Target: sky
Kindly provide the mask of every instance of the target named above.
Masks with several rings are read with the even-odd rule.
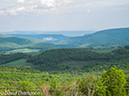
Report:
[[[15,30],[36,31],[77,31],[81,30],[82,31],[86,31],[91,30],[88,32],[93,31],[95,31],[113,28],[118,28],[129,27],[129,0],[0,0],[0,32],[15,31]]]

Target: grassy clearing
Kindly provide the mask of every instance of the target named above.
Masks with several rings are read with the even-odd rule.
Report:
[[[7,52],[8,54],[11,53],[15,53],[19,52],[24,53],[37,52],[39,52],[39,49],[34,49],[22,48],[24,49],[20,49],[12,50]]]
[[[91,51],[99,53],[108,53],[112,52],[112,49],[95,49],[97,50],[91,49],[93,50],[89,50]]]
[[[27,64],[26,59],[21,59],[19,60],[18,60],[11,62],[0,65],[1,66],[28,66],[33,67],[35,66],[30,63],[28,63]],[[26,53],[29,54],[33,56],[40,54],[42,52],[37,51],[39,52],[36,52]]]
[[[0,65],[3,66],[31,66],[32,68],[33,65],[29,63],[26,63],[26,59],[21,59],[19,60],[18,60],[4,64]]]
[[[106,62],[103,60],[95,60],[91,61],[65,61],[59,64],[59,66],[66,65],[64,66],[69,66],[71,68],[82,68],[83,66],[95,64],[101,62]]]

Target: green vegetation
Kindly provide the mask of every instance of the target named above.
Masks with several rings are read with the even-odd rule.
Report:
[[[33,39],[20,38],[7,35],[0,35],[0,96],[14,96],[23,96],[22,92],[26,93],[26,96],[29,96],[30,93],[25,92],[35,92],[36,96],[129,96],[129,44],[124,47],[119,47],[129,43],[128,34],[129,28],[124,28],[122,29],[114,29],[101,31],[87,36],[73,38],[70,42],[71,37],[64,45],[56,45]],[[75,47],[87,47],[85,48],[72,48]],[[15,94],[9,95],[12,91]],[[63,49],[56,49],[58,48],[65,48]],[[70,46],[66,43],[69,42]],[[22,51],[24,53],[18,53]],[[100,49],[105,47],[105,49]]]
[[[68,66],[59,66],[61,67],[57,66],[60,65],[58,64],[64,61],[74,60],[75,61],[87,61],[102,60],[107,60],[109,54],[101,54],[89,51],[86,50],[88,49],[53,49],[55,50],[50,50],[42,52],[40,55],[35,56],[28,59],[27,62],[31,63],[35,65],[36,65],[37,68],[36,69],[48,71],[49,70],[60,70],[60,71],[68,68],[66,67]]]
[[[88,48],[101,49],[108,49],[106,48],[110,49],[113,49],[121,47],[125,47],[123,46],[128,45],[128,43],[126,44],[83,44],[76,47],[79,48]]]
[[[111,69],[111,66],[115,65],[120,69],[124,69],[125,72],[129,67],[129,49],[123,48],[116,49],[111,52],[112,51],[107,49],[100,51],[102,50],[82,49],[78,49],[74,48],[72,49],[57,49],[49,50],[45,51],[38,55],[34,56],[31,57],[27,59],[28,64],[29,63],[31,63],[35,66],[33,68],[43,71],[62,71],[78,71],[89,72],[96,71],[109,70],[110,67]]]
[[[7,63],[6,63],[0,66],[28,66],[32,67],[33,65],[29,63],[26,62],[26,59],[19,59],[21,60],[17,60]]]
[[[0,33],[0,43],[7,43],[7,42],[16,44],[21,45],[25,45],[32,44],[30,45],[38,43],[44,43],[42,42],[46,43],[47,42],[35,39],[24,38],[18,37],[7,35],[1,35]]]
[[[63,69],[70,70],[79,70],[83,68],[83,67],[87,65],[87,66],[90,65],[94,65],[101,62],[101,63],[105,63],[107,61],[101,60],[93,60],[89,61],[64,61],[58,64],[57,66],[60,67],[64,67],[62,66],[66,67]]]
[[[33,56],[41,54],[43,52],[39,51],[41,52],[34,52],[26,53],[29,55]]]
[[[61,34],[32,34],[34,35],[28,34],[11,34],[11,35],[19,37],[30,38],[42,40],[46,40],[47,42],[49,42],[53,43],[64,39],[68,37]],[[47,40],[45,39],[47,38],[51,38],[53,40]]]
[[[125,48],[128,49],[129,49],[129,45],[126,45]]]
[[[21,49],[17,49],[6,52],[9,54],[10,53],[26,53],[35,52],[39,52],[41,50],[37,49],[33,49],[23,48]]]
[[[47,72],[43,72],[32,69],[30,67],[26,66],[27,67],[11,66],[0,66],[0,94],[2,90],[3,91],[6,92],[4,91],[8,90],[12,92],[16,91],[29,92],[38,92],[43,93],[43,90],[42,89],[44,84],[49,84],[49,85],[54,81],[52,80],[57,79],[56,81],[60,84],[62,83],[62,79],[65,83],[73,80],[76,78],[78,78],[81,76],[77,75],[72,75],[71,73],[63,74],[50,74]],[[44,95],[40,95],[38,96],[42,96]],[[0,95],[1,96],[1,93]]]
[[[0,53],[9,53],[7,54],[12,53],[20,52],[25,53],[32,52],[36,52],[44,50],[44,51],[47,50],[61,48],[71,48],[76,46],[70,45],[55,45],[50,43],[44,42],[46,41],[36,39],[24,38],[20,37],[16,37],[9,35],[4,35],[0,34]],[[60,38],[60,35],[59,36]]]
[[[125,76],[122,70],[118,70],[116,66],[115,66],[111,68],[106,72],[102,73],[100,76],[96,76],[89,74],[84,73],[83,75],[78,75],[73,73],[57,74],[50,74],[47,72],[43,72],[32,69],[29,67],[4,66],[0,66],[0,94],[1,96],[5,96],[7,94],[15,93],[15,95],[10,95],[13,96],[22,96],[23,91],[25,94],[26,92],[26,96],[29,96],[27,92],[31,92],[36,93],[38,94],[36,96],[49,96],[47,95],[56,96],[69,96],[73,95],[82,96],[125,96],[129,95],[127,85],[129,80],[129,76]],[[32,94],[32,96],[34,96],[36,95]]]
[[[119,46],[122,44],[124,45],[129,44],[129,37],[128,39],[129,35],[129,28],[118,28],[116,29],[111,29],[99,31],[95,33],[91,34],[87,36],[73,37],[66,39],[63,40],[58,42],[57,44],[67,44],[78,45],[78,47],[84,47],[88,48],[86,47],[90,48],[88,47],[103,48],[107,48],[106,46],[110,47],[111,45],[111,47],[116,46],[114,47]]]
[[[22,46],[14,43],[8,42],[4,42],[6,43],[1,42],[0,44],[0,48],[3,49],[8,48],[12,49],[10,48],[18,48]]]
[[[112,51],[112,49],[91,49],[90,51],[96,52],[99,53],[111,53]]]
[[[52,73],[56,73],[73,72],[71,71],[80,72],[102,72],[102,70],[108,70],[114,65],[115,65],[120,69],[124,70],[125,73],[128,74],[129,62],[128,57],[129,59],[129,49],[125,48],[113,49],[115,50],[107,49],[79,49],[75,48],[67,49],[55,49],[39,52],[35,52],[24,54],[22,57],[18,58],[20,53],[10,54],[4,54],[0,56],[1,60],[1,65],[4,66],[10,65],[23,66],[30,66],[30,67],[38,70],[45,71]]]
[[[57,47],[52,44],[48,44],[40,43],[35,45],[29,46],[26,48],[33,49],[44,50],[57,49]]]
[[[0,65],[3,64],[17,60],[24,58],[27,58],[31,56],[26,54],[20,53],[16,53],[14,54],[1,54],[0,57]]]
[[[66,49],[55,49],[39,52],[34,52],[25,54],[21,53],[9,54],[1,54],[0,57],[0,61],[2,66],[0,66],[0,95],[3,96],[8,93],[8,94],[12,92],[16,94],[11,96],[22,96],[22,93],[31,94],[25,92],[35,92],[36,96],[49,96],[47,95],[56,96],[69,96],[73,95],[84,96],[128,96],[129,94],[129,69],[128,71],[129,65],[129,51],[128,46],[123,47],[125,48],[113,49],[115,50],[106,49],[100,50],[102,49],[80,49],[76,48]],[[121,69],[123,70],[118,70],[117,67]],[[34,96],[33,93],[32,96]],[[25,61],[27,60],[28,62]],[[34,70],[37,69],[39,70]],[[20,93],[15,93],[18,92]]]
[[[24,53],[29,52],[35,52],[39,51],[39,48],[33,48],[33,51],[32,48],[28,48],[31,46],[36,46],[36,44],[43,43],[41,44],[46,45],[41,47],[43,48],[41,49],[46,49],[46,51],[48,47],[49,50],[50,45],[49,47],[50,44],[42,40],[32,39],[26,38],[16,37],[9,35],[4,35],[0,34],[0,53],[5,53],[6,51],[6,53],[15,52],[24,52],[22,53],[26,52]],[[8,50],[10,52],[7,52]],[[43,47],[47,47],[45,48]]]
[[[0,53],[4,53],[7,52],[7,53],[14,52],[32,52],[40,50],[45,50],[43,51],[47,50],[61,48],[93,48],[97,49],[104,48],[113,48],[111,49],[117,48],[121,46],[122,47],[129,44],[129,28],[119,28],[117,29],[112,29],[99,31],[93,34],[81,36],[75,37],[69,37],[69,38],[62,35],[53,35],[54,36],[53,39],[56,36],[56,38],[60,39],[62,41],[57,42],[59,40],[57,40],[55,44],[52,40],[52,43],[48,43],[42,40],[34,39],[26,38],[22,38],[25,37],[29,37],[36,38],[40,37],[40,39],[41,39],[43,35],[42,36],[38,35],[21,35],[22,37],[17,37],[9,35],[4,35],[0,34]],[[15,35],[18,36],[20,36],[19,35]],[[8,52],[6,51],[10,51]]]

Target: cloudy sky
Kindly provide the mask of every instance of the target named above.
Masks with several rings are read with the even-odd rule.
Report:
[[[93,30],[93,31],[111,28],[128,27],[129,27],[129,0],[0,0],[0,32],[10,31],[19,30],[25,30],[54,31],[73,30],[77,31],[78,30]]]

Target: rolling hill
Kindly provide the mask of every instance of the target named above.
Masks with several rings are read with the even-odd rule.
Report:
[[[25,47],[33,45],[40,43],[48,44],[46,41],[34,39],[25,38],[12,36],[10,35],[6,35],[0,34],[0,49],[5,50],[3,49],[7,49],[18,48]]]
[[[91,34],[87,36],[83,35],[85,36],[75,37],[70,38],[66,39],[65,39],[57,43],[58,44],[74,44],[78,45],[93,44],[129,44],[129,28],[118,28],[116,29],[111,29],[99,31],[95,33]]]
[[[61,34],[31,34],[33,35],[29,34],[9,34],[11,35],[19,37],[30,38],[42,40],[52,43],[61,41],[62,40],[68,38],[68,37]]]
[[[18,37],[10,35],[6,35],[0,34],[0,52],[4,51],[4,52],[8,53],[21,52],[25,53],[32,52],[36,52],[42,50],[56,49],[59,48],[72,48],[76,46],[71,45],[57,45],[47,42],[43,40],[34,39],[21,37]],[[56,35],[54,35],[58,37],[59,36],[60,40],[62,36],[63,37],[66,38],[62,35]],[[32,35],[25,35],[27,36],[31,36],[35,37],[37,36],[38,39],[38,36],[40,37],[40,35],[37,35],[36,36]],[[47,34],[46,36],[48,36]]]
[[[40,34],[35,35],[25,34],[27,35],[19,34],[15,34],[15,36],[7,35],[0,35],[0,50],[10,49],[15,48],[25,48],[23,47],[29,48],[25,50],[31,49],[46,50],[60,48],[76,48],[74,47],[83,48],[92,48],[90,47],[97,48],[114,48],[120,46],[124,46],[129,44],[129,28],[118,28],[116,29],[110,29],[106,30],[98,31],[95,33],[82,36],[74,37],[69,37],[59,34],[44,34],[40,35]],[[45,42],[48,41],[52,43]],[[36,38],[37,39],[32,39],[32,38]],[[26,37],[28,38],[23,38]],[[42,40],[37,40],[40,39]],[[17,36],[19,37],[16,37]],[[44,41],[45,40],[47,41]]]
[[[129,51],[128,47],[124,47],[126,48],[121,48],[114,50],[96,50],[84,48],[79,48],[55,49],[44,51],[41,54],[33,56],[27,59],[27,63],[29,63],[33,65],[33,68],[43,71],[52,71],[73,70],[82,70],[84,69],[85,71],[96,70],[102,70],[101,67],[102,65],[104,69],[111,67],[112,65],[116,65],[120,67],[121,68],[125,68],[123,67],[128,66],[129,68],[129,59],[128,61],[129,55]],[[96,69],[91,69],[94,68]],[[109,52],[106,52],[107,51]]]

